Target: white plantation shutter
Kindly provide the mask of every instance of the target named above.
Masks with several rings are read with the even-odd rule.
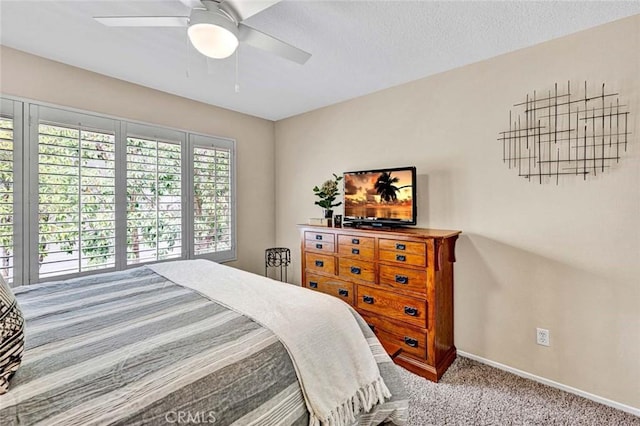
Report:
[[[67,278],[99,272],[119,270],[149,262],[200,257],[222,262],[236,260],[235,141],[149,125],[0,97],[0,275],[15,286]]]
[[[76,114],[40,107],[37,124],[37,237],[38,279],[89,271],[114,268],[116,259],[115,220],[115,123],[111,120]]]
[[[183,258],[183,212],[182,152],[184,133],[163,131],[165,138],[136,136],[132,134],[158,134],[158,129],[137,125],[128,125],[126,157],[127,173],[127,264],[134,264],[152,261]]]
[[[20,216],[19,191],[15,181],[20,180],[20,168],[16,159],[20,160],[21,141],[22,135],[22,105],[18,102],[2,99],[0,103],[0,273],[8,284],[14,283],[16,253],[20,248],[20,244],[16,244],[16,235],[19,228]]]
[[[235,258],[235,212],[234,145],[232,141],[195,135],[191,135],[191,144],[190,151],[191,155],[192,177],[191,187],[193,200],[193,252],[195,256],[204,256],[219,260],[229,260]]]
[[[14,256],[13,247],[13,224],[14,220],[13,207],[13,182],[14,178],[13,167],[13,117],[6,115],[0,115],[0,272],[8,283],[13,277],[13,260]]]

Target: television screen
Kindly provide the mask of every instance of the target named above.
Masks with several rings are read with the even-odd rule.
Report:
[[[345,220],[356,221],[407,224],[416,224],[415,186],[416,176],[416,167],[405,167],[400,168],[349,172],[344,173],[344,212]]]

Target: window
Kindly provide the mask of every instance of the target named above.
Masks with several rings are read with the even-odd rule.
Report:
[[[180,135],[176,135],[177,141],[171,141],[129,136],[127,138],[126,156],[127,172],[126,184],[127,198],[127,264],[178,258],[183,257],[182,244],[182,151],[181,143],[179,139]],[[130,129],[143,126],[129,126]]]
[[[148,262],[199,257],[220,261],[235,259],[234,141],[124,121],[93,114],[77,112],[1,98],[0,125],[0,274],[20,285],[102,271],[118,270]],[[30,112],[24,120],[22,110]],[[22,132],[23,122],[29,124]]]
[[[3,101],[3,107],[0,113],[0,273],[7,282],[13,281],[13,271],[14,249],[13,239],[14,229],[13,187],[14,181],[14,170],[13,166],[14,158],[14,135],[13,106],[7,101],[6,106]]]
[[[104,268],[115,267],[115,138],[113,133],[59,125],[52,123],[40,122],[38,128],[38,257],[40,277],[44,277]]]
[[[23,114],[23,106],[21,102],[4,99],[0,99],[0,274],[11,285],[22,282],[23,252],[22,234],[23,218],[21,207],[23,202],[22,180]]]
[[[226,141],[207,138],[197,135],[191,135],[193,206],[193,243],[195,256],[208,255],[215,259],[223,258],[227,256],[235,256],[233,219],[234,215],[233,177],[232,173],[233,153],[233,145]]]

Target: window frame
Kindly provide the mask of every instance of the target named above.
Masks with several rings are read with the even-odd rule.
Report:
[[[87,111],[0,94],[2,113],[8,115],[9,106],[13,107],[14,129],[14,275],[12,286],[26,285],[139,267],[145,264],[196,258],[205,258],[222,263],[237,260],[237,217],[236,213],[237,197],[236,141],[232,139],[158,125]],[[102,131],[113,131],[115,138],[115,234],[116,258],[114,267],[40,278],[38,262],[38,131],[41,120],[77,127],[79,123],[91,129]],[[180,258],[176,258],[128,265],[126,257],[127,244],[126,145],[128,136],[173,141],[179,135],[181,149],[182,233],[182,246]],[[194,256],[193,225],[193,140],[230,151],[231,183],[231,250]]]
[[[186,132],[129,122],[123,122],[123,137],[122,152],[123,160],[121,163],[124,168],[121,174],[124,178],[124,182],[122,182],[120,188],[124,188],[124,191],[119,191],[123,198],[120,206],[116,197],[116,209],[120,209],[124,210],[124,251],[122,260],[125,268],[140,266],[145,264],[176,260],[183,260],[189,258],[189,250],[186,238],[188,231],[188,225],[184,219],[189,216],[188,208],[188,204],[185,200],[185,196],[188,192],[187,179],[188,181],[187,169],[186,148],[188,137],[188,133]],[[157,142],[178,142],[181,148],[181,196],[182,200],[181,207],[181,253],[180,257],[176,258],[142,262],[133,264],[128,264],[126,256],[127,232],[127,205],[128,201],[126,197],[127,177],[127,140],[129,137],[153,140]],[[115,186],[118,187],[118,181]]]
[[[24,148],[26,144],[24,142],[25,131],[24,106],[23,102],[3,97],[0,97],[0,112],[1,114],[12,118],[13,124],[13,225],[13,275],[12,280],[8,282],[10,287],[16,287],[18,282],[24,282],[25,246],[22,237],[25,233],[26,227],[23,212],[28,205],[28,197],[24,197],[25,191],[23,190],[24,186],[23,168]]]
[[[27,227],[29,234],[29,240],[27,244],[29,248],[29,255],[25,260],[29,265],[28,280],[30,284],[93,274],[103,272],[112,272],[117,270],[117,261],[114,266],[94,270],[73,272],[67,274],[53,275],[46,277],[40,277],[38,260],[39,240],[39,137],[39,127],[42,122],[50,123],[73,128],[113,132],[115,147],[117,147],[120,134],[120,130],[116,120],[89,114],[80,113],[36,104],[29,104],[29,156],[28,171],[30,183],[29,188],[30,204],[28,212],[29,220]],[[115,174],[118,175],[117,155],[116,153]],[[114,208],[117,208],[117,198],[114,196]],[[116,253],[119,243],[116,237],[115,242]],[[78,247],[80,257],[82,248]],[[118,192],[117,183],[114,190]]]
[[[234,140],[207,136],[195,133],[189,134],[188,153],[188,164],[189,186],[188,188],[190,212],[188,217],[190,234],[189,238],[190,258],[199,258],[211,260],[218,262],[224,262],[237,260],[237,220],[236,171],[236,149]],[[228,149],[230,153],[230,163],[231,171],[230,175],[231,183],[230,205],[231,211],[230,215],[231,225],[231,249],[223,252],[218,252],[195,255],[194,226],[194,213],[193,209],[194,201],[194,184],[193,180],[194,174],[193,170],[194,162],[194,149],[196,147]]]

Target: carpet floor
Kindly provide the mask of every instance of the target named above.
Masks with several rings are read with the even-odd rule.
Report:
[[[445,425],[591,425],[595,426],[610,425],[640,425],[640,418],[627,413],[492,367],[459,356],[437,384],[399,368],[407,386],[410,397],[409,426]]]

